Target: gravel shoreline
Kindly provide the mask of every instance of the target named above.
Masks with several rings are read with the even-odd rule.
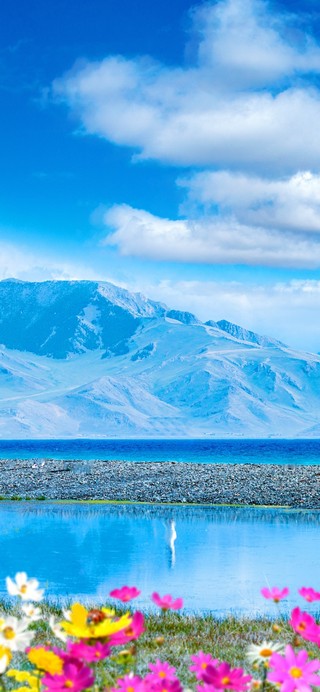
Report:
[[[253,464],[197,464],[174,462],[84,461],[61,461],[46,459],[11,460],[1,459],[0,464],[0,495],[2,499],[48,499],[99,500],[168,503],[266,505],[310,509],[320,509],[320,466],[267,465]]]

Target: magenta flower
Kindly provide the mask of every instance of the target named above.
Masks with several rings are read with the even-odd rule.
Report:
[[[125,644],[132,640],[138,639],[145,630],[144,622],[144,618],[143,614],[136,610],[132,618],[131,624],[123,630],[120,631],[110,636],[109,641],[109,646],[117,646]]]
[[[42,679],[42,684],[46,687],[49,692],[80,692],[92,686],[95,678],[91,669],[83,664],[79,661],[70,663],[65,663],[62,674],[50,675],[52,674],[46,674]]]
[[[148,668],[152,671],[145,676],[145,681],[152,684],[161,681],[176,681],[177,679],[175,674],[177,670],[166,662],[162,662],[158,659],[155,664],[150,663]]]
[[[183,689],[179,680],[178,679],[170,680],[163,680],[159,680],[149,684],[143,689],[149,692],[183,692]]]
[[[203,681],[217,690],[231,689],[237,692],[241,692],[247,690],[252,677],[249,675],[245,675],[243,669],[239,668],[232,669],[228,663],[222,661],[218,666],[208,665],[203,674]]]
[[[320,677],[314,673],[320,669],[320,661],[316,660],[308,661],[308,651],[302,650],[296,653],[290,645],[286,646],[285,655],[274,653],[269,660],[270,670],[267,677],[272,682],[279,683],[281,692],[312,692],[311,686],[320,686]]]
[[[300,608],[297,607],[292,610],[291,614],[291,618],[289,623],[293,630],[298,634],[304,639],[311,642],[318,643],[320,639],[320,628],[317,624],[315,620],[309,613],[301,611]]]
[[[127,602],[137,597],[141,593],[136,587],[132,587],[124,586],[120,589],[114,589],[114,590],[110,592],[110,596],[117,599],[121,600],[123,602]]]
[[[285,598],[289,593],[289,589],[286,587],[282,589],[280,589],[277,587],[273,587],[270,589],[266,588],[261,589],[261,593],[266,599],[270,599],[277,603],[281,600]]]
[[[97,662],[104,659],[109,656],[111,651],[109,643],[103,645],[100,641],[95,641],[93,645],[89,645],[84,642],[68,642],[67,649],[69,655],[73,658],[79,659],[85,661],[89,663],[93,662]]]
[[[111,692],[142,692],[144,684],[142,679],[138,676],[128,674],[122,678],[117,680],[117,688],[111,688]]]
[[[303,587],[298,590],[298,592],[306,601],[311,603],[312,602],[320,600],[320,592],[316,591],[312,588]]]
[[[204,672],[207,668],[208,665],[217,666],[219,662],[217,659],[212,658],[211,654],[200,651],[195,655],[191,655],[190,657],[194,664],[190,666],[190,671],[194,672],[197,678],[202,680]]]
[[[180,598],[173,600],[172,596],[168,594],[160,597],[158,593],[154,592],[151,597],[154,603],[160,607],[164,612],[170,609],[177,610],[183,607],[183,602],[182,598]]]

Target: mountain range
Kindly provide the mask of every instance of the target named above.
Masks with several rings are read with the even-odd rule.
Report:
[[[224,320],[203,322],[191,313],[173,309],[106,282],[80,281],[25,282],[9,279],[0,282],[0,435],[1,439],[92,437],[222,437],[233,436],[256,437],[320,437],[320,356],[295,350],[275,339],[260,335]]]

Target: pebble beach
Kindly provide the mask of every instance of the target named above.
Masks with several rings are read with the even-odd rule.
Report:
[[[88,461],[70,461],[43,459],[14,460],[0,459],[0,499],[96,500],[158,503],[172,503],[285,506],[293,508],[320,509],[320,466],[302,466],[266,464],[205,464],[169,462]]]

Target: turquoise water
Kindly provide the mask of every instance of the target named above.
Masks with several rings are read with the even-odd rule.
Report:
[[[108,459],[136,461],[167,461],[207,463],[269,463],[303,465],[320,464],[320,440],[315,439],[303,440],[281,440],[277,439],[257,440],[234,439],[222,440],[211,439],[193,440],[87,440],[20,440],[0,441],[0,458],[34,458],[73,459],[90,460],[97,459],[104,460]]]
[[[30,576],[37,576],[46,587],[48,597],[81,598],[87,601],[103,602],[111,589],[125,584],[138,586],[143,593],[136,603],[137,607],[150,608],[149,597],[153,590],[184,597],[186,611],[203,612],[209,610],[218,615],[225,615],[231,611],[248,615],[276,611],[259,594],[260,588],[265,585],[290,586],[292,594],[285,609],[303,601],[295,592],[301,585],[320,587],[320,512],[269,509],[235,508],[130,506],[39,503],[24,502],[18,503],[0,502],[0,596],[5,595],[4,577],[25,569]]]

